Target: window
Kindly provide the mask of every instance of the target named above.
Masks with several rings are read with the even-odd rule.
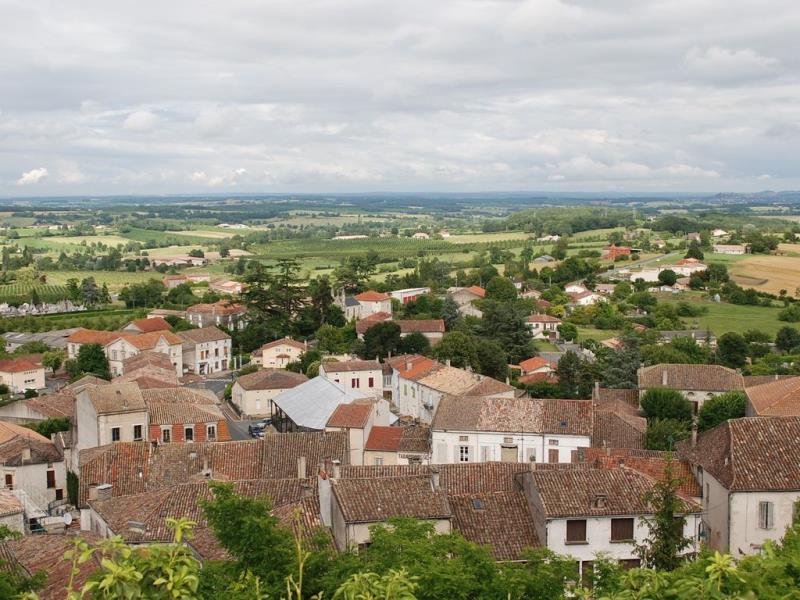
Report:
[[[634,518],[617,518],[615,519],[611,519],[611,534],[610,541],[615,542],[623,542],[632,541],[634,538]]]
[[[134,441],[142,441],[143,437],[142,432],[142,425],[134,425],[133,428],[133,437]]]
[[[171,439],[171,434],[170,429],[162,429],[162,442],[165,443],[170,443]]]
[[[112,427],[111,432],[111,436],[112,442],[115,442],[120,441],[120,428],[118,427]]]
[[[774,525],[774,504],[771,502],[763,501],[759,503],[759,528],[764,529],[772,529]]]
[[[54,470],[47,470],[46,475],[47,488],[52,489],[56,487],[56,483],[55,472]]]
[[[459,437],[459,441],[461,442],[465,442],[469,441],[469,436],[467,435],[460,435]]]
[[[358,378],[352,378],[351,381],[351,388],[356,389],[358,389],[360,386],[360,379]]]
[[[384,464],[384,459],[381,457],[377,457],[374,459],[374,463],[376,466],[380,466]]]
[[[374,387],[374,377],[369,377],[368,380],[368,387],[370,388]]]
[[[216,425],[207,425],[207,439],[210,440],[216,440]]]
[[[185,441],[189,442],[193,441],[193,428],[191,427],[185,427],[184,432],[185,436],[184,434]]]
[[[548,442],[550,446],[558,446],[559,444],[559,440],[555,439],[550,439]]]
[[[580,520],[568,520],[566,530],[566,543],[586,543],[586,533],[587,523],[585,519]]]
[[[459,462],[470,462],[470,454],[469,450],[470,450],[469,446],[459,446]]]
[[[63,500],[64,498],[63,489],[60,488],[55,490],[55,498],[58,502],[58,500]]]

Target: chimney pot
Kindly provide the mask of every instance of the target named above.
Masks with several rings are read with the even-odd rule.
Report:
[[[411,370],[412,366],[412,362],[409,360],[408,359],[405,363],[405,370],[407,371]]]
[[[333,469],[333,478],[338,480],[340,478],[341,474],[341,461],[337,460],[333,460],[335,461],[332,461]]]
[[[430,471],[431,483],[432,488],[435,492],[440,490],[440,473],[437,467],[433,467]]]
[[[304,479],[307,477],[306,460],[306,456],[300,456],[297,460],[297,475],[298,479]]]

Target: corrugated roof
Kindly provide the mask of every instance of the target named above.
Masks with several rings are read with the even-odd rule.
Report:
[[[318,376],[293,388],[279,394],[272,400],[297,426],[315,430],[324,430],[327,422],[334,410],[341,404],[349,404],[355,400],[364,398],[363,394],[351,391],[346,391],[341,387],[333,382]]]

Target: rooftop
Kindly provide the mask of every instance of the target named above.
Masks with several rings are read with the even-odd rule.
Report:
[[[360,401],[355,401],[349,404],[340,404],[333,412],[327,422],[326,427],[331,428],[364,428],[373,409],[373,402],[369,401],[364,402]]]
[[[341,404],[348,404],[357,399],[363,399],[364,395],[355,391],[346,391],[334,382],[318,376],[292,388],[282,392],[273,399],[274,404],[280,408],[297,426],[320,431],[324,429],[328,420],[336,408]]]
[[[420,453],[426,454],[430,453],[429,428],[424,426],[373,426],[365,445],[365,450],[378,451]]]
[[[135,383],[114,383],[104,386],[88,386],[84,392],[98,415],[134,411],[143,411],[147,408],[140,389]]]
[[[263,369],[258,371],[241,376],[236,379],[239,386],[248,391],[255,390],[280,389],[282,390],[289,389],[308,381],[308,378],[303,374],[281,369]]]
[[[391,299],[390,295],[386,293],[371,290],[355,295],[353,298],[359,302],[379,302],[386,301]]]
[[[638,374],[639,389],[662,388],[668,388],[680,390],[711,391],[721,392],[744,389],[744,381],[741,374],[735,370],[719,365],[691,364],[659,364],[639,369]]]
[[[150,318],[144,318],[131,321],[126,327],[130,327],[131,326],[139,330],[140,332],[145,333],[157,331],[171,331],[171,326],[167,321],[160,317],[154,317]]]
[[[280,346],[287,345],[294,347],[301,350],[305,350],[307,346],[303,343],[289,337],[285,337],[278,340],[273,341],[265,344],[260,347],[260,350],[267,350],[276,347]]]
[[[214,326],[210,326],[197,329],[192,329],[183,331],[178,334],[182,340],[192,343],[200,343],[225,340],[229,340],[232,338],[228,334]]]
[[[186,312],[190,314],[209,313],[222,316],[236,314],[244,314],[248,310],[243,305],[231,302],[227,300],[220,300],[215,303],[200,303],[188,307]],[[236,282],[230,282],[233,286],[238,285]],[[216,282],[217,285],[225,285],[220,282]]]
[[[0,372],[11,373],[16,373],[42,369],[42,365],[31,360],[23,358],[18,358],[16,359],[0,359]]]
[[[51,440],[26,427],[5,421],[0,421],[0,462],[8,466],[19,466],[23,464],[33,464],[54,462],[64,460]],[[25,455],[30,451],[30,459]]]
[[[334,497],[342,512],[345,522],[350,523],[364,523],[381,522],[393,517],[409,517],[419,519],[449,519],[452,515],[445,491],[433,489],[430,476],[426,475],[359,479],[338,479],[332,487]]]
[[[774,380],[746,388],[746,393],[757,416],[800,416],[800,377],[793,377]]]
[[[326,373],[346,372],[355,371],[379,371],[383,369],[377,360],[347,360],[349,361],[328,362],[322,363],[321,367],[323,368]]]

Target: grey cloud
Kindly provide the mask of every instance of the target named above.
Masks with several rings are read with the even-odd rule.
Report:
[[[371,0],[235,1],[199,5],[189,0],[106,3],[98,0],[45,4],[6,0],[0,11],[0,194],[163,192],[214,190],[269,191],[498,189],[761,189],[768,173],[770,187],[800,187],[797,152],[790,151],[800,117],[800,56],[795,32],[800,25],[800,5],[793,0],[574,0],[383,2]],[[17,186],[24,173],[47,169],[36,185]]]

